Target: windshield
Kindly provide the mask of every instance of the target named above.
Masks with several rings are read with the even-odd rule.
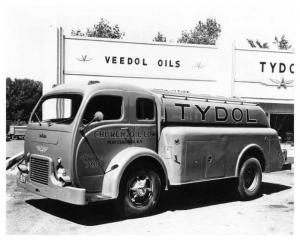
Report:
[[[69,124],[72,122],[76,115],[82,100],[82,96],[78,94],[60,94],[58,95],[53,95],[45,97],[41,101],[33,114],[31,118],[31,122],[46,122],[59,124],[61,123],[65,124]]]

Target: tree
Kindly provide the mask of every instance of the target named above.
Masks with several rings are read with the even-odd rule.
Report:
[[[122,39],[125,35],[125,33],[121,31],[118,25],[112,25],[106,20],[102,18],[101,17],[100,21],[91,28],[87,28],[87,29],[84,34],[80,29],[74,30],[74,28],[71,32],[71,35],[74,36],[85,36],[90,37],[105,38],[118,39]]]
[[[283,50],[288,50],[292,48],[292,46],[286,38],[284,34],[283,34],[280,39],[276,36],[275,36],[273,44],[277,45],[278,49]]]
[[[252,48],[256,48],[256,46],[253,40],[251,39],[247,39],[248,42]]]
[[[251,39],[247,39],[248,42],[252,48],[256,48],[257,46],[262,49],[269,49],[269,46],[267,42],[262,43],[261,41],[257,39],[255,42]]]
[[[84,32],[83,34],[82,31],[79,29],[76,30],[72,29],[71,34],[73,36],[85,36]]]
[[[274,44],[279,48],[277,49],[284,50],[288,50],[292,48],[292,46],[286,38],[285,35],[282,35],[280,39],[276,36],[275,36],[273,44]],[[266,42],[262,43],[260,40],[256,40],[255,42],[251,39],[247,39],[247,41],[252,48],[256,48],[257,46],[262,49],[269,49],[269,45],[268,42]]]
[[[17,79],[13,80],[10,78],[6,78],[6,119],[14,121],[28,121],[31,113],[34,107],[42,95],[42,84],[40,81],[36,81],[27,79]]]
[[[262,43],[258,40],[256,40],[256,44],[262,49],[269,49],[269,46],[267,42]]]
[[[182,31],[181,36],[178,40],[177,42],[180,43],[198,44],[211,45],[215,45],[218,38],[219,38],[221,31],[221,26],[215,19],[210,18],[206,19],[206,23],[201,22],[200,20],[193,30],[187,31]]]
[[[156,36],[154,37],[153,41],[156,42],[166,42],[166,38],[162,33],[158,32]]]

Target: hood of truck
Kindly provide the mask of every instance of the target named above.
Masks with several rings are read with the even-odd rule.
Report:
[[[50,162],[56,167],[58,163],[58,159],[62,159],[60,160],[62,165],[66,170],[68,176],[72,177],[73,156],[72,155],[72,146],[73,133],[70,126],[64,127],[64,129],[61,125],[57,126],[54,124],[50,126],[47,124],[42,124],[42,126],[35,124],[29,124],[26,134],[24,152],[26,156],[30,155],[31,156],[33,155],[38,158],[39,156],[44,159],[49,159]]]

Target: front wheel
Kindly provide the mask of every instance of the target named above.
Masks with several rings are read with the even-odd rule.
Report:
[[[239,173],[238,184],[238,193],[242,200],[248,200],[256,198],[258,195],[261,187],[262,177],[262,169],[260,163],[256,158],[252,157],[246,160],[243,164],[241,168]]]
[[[119,213],[125,217],[138,217],[146,215],[150,213],[154,209],[157,204],[161,191],[161,181],[159,176],[155,170],[144,168],[140,168],[138,169],[132,169],[131,173],[126,174],[122,180],[121,185],[119,197],[117,203],[116,202]]]

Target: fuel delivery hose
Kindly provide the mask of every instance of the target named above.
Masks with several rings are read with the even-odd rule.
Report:
[[[11,157],[6,160],[6,170],[8,170],[14,166],[16,164],[23,160],[24,156],[24,151],[21,152]]]

